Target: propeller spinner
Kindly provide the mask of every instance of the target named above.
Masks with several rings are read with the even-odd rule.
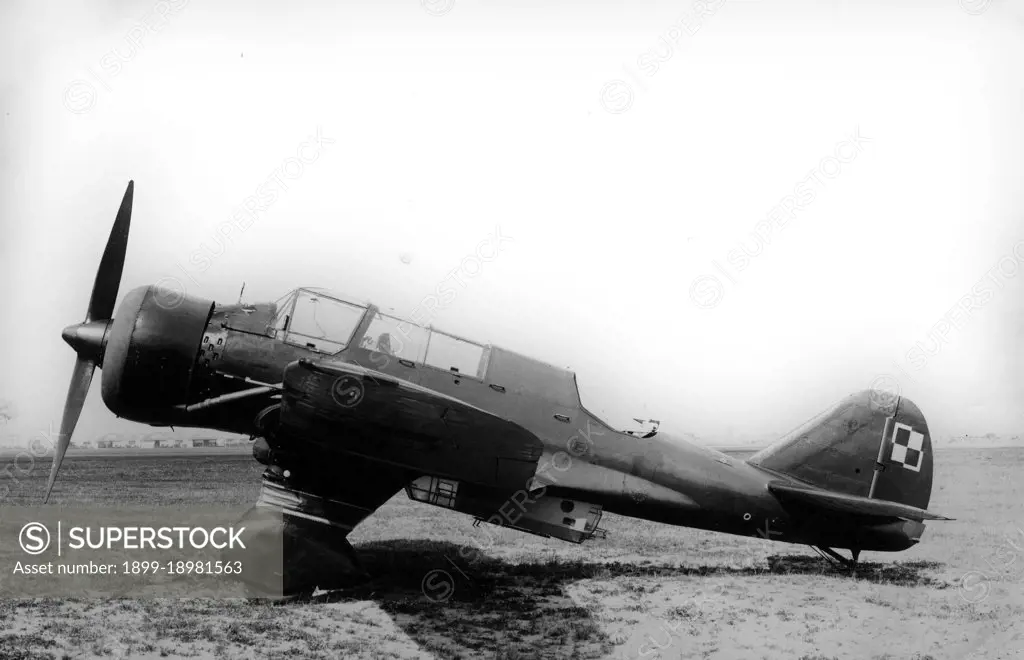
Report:
[[[132,209],[134,182],[129,181],[105,248],[96,276],[85,319],[82,323],[66,327],[61,336],[77,353],[65,405],[59,434],[45,495],[44,502],[48,499],[80,415],[91,383],[95,368],[102,365],[104,352],[124,265]]]

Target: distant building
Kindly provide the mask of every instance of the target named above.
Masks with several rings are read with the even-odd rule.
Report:
[[[140,439],[140,447],[150,449],[164,448],[173,446],[175,439],[170,433],[160,431],[150,433]]]
[[[109,433],[96,439],[96,447],[101,449],[114,448],[123,448],[127,446],[127,441],[122,435],[114,433]]]

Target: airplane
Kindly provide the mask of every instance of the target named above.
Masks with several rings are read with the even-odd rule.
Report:
[[[197,427],[251,435],[255,459],[265,466],[259,499],[248,514],[260,533],[279,535],[283,556],[278,576],[282,597],[303,597],[341,583],[362,570],[346,537],[356,526],[402,489],[412,500],[461,512],[493,524],[578,544],[606,533],[599,525],[605,512],[668,524],[810,546],[832,562],[854,568],[862,551],[902,551],[920,542],[927,520],[951,520],[927,510],[932,487],[933,451],[928,425],[918,405],[896,393],[870,389],[849,395],[745,461],[658,431],[619,432],[581,404],[575,373],[500,347],[479,343],[386,314],[376,306],[302,286],[273,303],[223,304],[149,284],[128,292],[113,315],[126,254],[134,187],[132,180],[126,190],[101,259],[84,322],[66,327],[61,335],[77,354],[45,497],[50,495],[97,366],[102,367],[101,390],[106,407],[117,416],[154,426]],[[275,524],[257,520],[260,511],[278,514]]]

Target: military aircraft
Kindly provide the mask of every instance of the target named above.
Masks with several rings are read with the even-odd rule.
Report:
[[[604,511],[669,524],[812,546],[833,561],[854,565],[861,551],[901,551],[920,541],[927,520],[949,519],[927,511],[932,486],[933,454],[928,425],[918,406],[905,397],[876,390],[860,391],[843,399],[746,461],[653,430],[645,433],[617,431],[582,405],[574,372],[495,346],[482,344],[385,314],[378,307],[310,288],[298,288],[274,303],[224,305],[150,285],[130,290],[112,315],[126,253],[134,184],[129,182],[102,258],[84,322],[64,328],[63,337],[77,354],[46,496],[50,494],[97,365],[102,367],[102,398],[113,414],[150,425],[198,427],[252,435],[255,459],[267,466],[255,510],[277,511],[283,540],[282,594],[288,596],[327,587],[360,570],[346,535],[402,488],[415,501],[459,511],[486,522],[577,543],[602,535],[599,525]]]

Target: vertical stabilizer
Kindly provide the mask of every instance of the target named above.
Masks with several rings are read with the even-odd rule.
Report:
[[[921,411],[910,399],[872,390],[866,390],[847,397],[748,460],[752,464],[793,478],[801,482],[840,493],[897,502],[922,509],[927,509],[932,487],[933,456],[929,429]]]

